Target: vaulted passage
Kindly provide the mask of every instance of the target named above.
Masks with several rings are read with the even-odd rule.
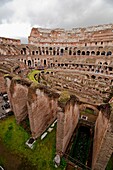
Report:
[[[80,167],[82,167],[84,170],[85,166],[91,167],[91,159],[92,155],[91,157],[92,140],[92,136],[91,132],[90,127],[82,126],[80,126],[76,132],[76,133],[73,138],[72,141],[72,145],[70,149],[69,156],[68,160],[69,159],[72,162]],[[69,169],[68,167],[67,170]]]

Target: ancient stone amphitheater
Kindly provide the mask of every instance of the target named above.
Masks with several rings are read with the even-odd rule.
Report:
[[[87,126],[94,131],[92,153],[91,168],[97,170],[104,170],[106,167],[109,160],[113,154],[113,24],[106,25],[102,25],[83,28],[73,28],[72,30],[56,29],[52,29],[32,28],[30,36],[28,38],[28,44],[21,44],[20,40],[5,38],[1,37],[0,40],[0,92],[7,91],[11,106],[18,124],[28,116],[29,117],[31,133],[33,138],[37,138],[49,127],[52,122],[57,119],[56,146],[56,154],[61,156],[65,154],[76,127],[79,125]],[[34,69],[39,70],[34,75],[35,82],[28,79],[28,73]],[[93,112],[93,114],[89,114],[85,112],[86,108]]]

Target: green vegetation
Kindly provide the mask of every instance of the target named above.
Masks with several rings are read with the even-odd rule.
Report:
[[[38,70],[32,70],[28,75],[28,77],[31,81],[36,82],[37,82],[34,77],[36,74],[40,73],[40,71]]]
[[[90,133],[88,128],[80,126],[78,130],[75,138],[73,142],[73,144],[70,152],[70,156],[74,158],[75,159],[76,159],[80,162],[85,165],[87,160],[88,160],[89,153],[91,144]],[[78,164],[79,166],[79,163]]]
[[[2,166],[6,163],[5,162],[4,158],[0,157],[0,166]]]
[[[113,153],[107,165],[106,170],[113,170]]]
[[[42,140],[38,139],[34,146],[34,147],[32,150],[25,145],[25,143],[29,138],[30,136],[21,126],[17,125],[15,120],[13,116],[1,121],[0,122],[0,136],[2,141],[5,145],[9,151],[13,152],[15,154],[20,155],[18,156],[25,160],[26,159],[34,166],[39,170],[45,169],[46,170],[53,170],[57,168],[54,167],[53,160],[53,159],[55,155],[55,151],[56,135],[56,128],[50,133],[41,141]],[[57,169],[60,170],[64,169],[65,165],[64,161],[62,161],[62,165],[58,168]],[[1,158],[0,156],[0,162],[1,164],[5,164],[4,162],[4,158]]]
[[[94,114],[94,110],[90,109],[91,108],[87,108],[86,107],[85,112],[90,114]]]
[[[65,103],[70,99],[70,95],[68,91],[62,91],[60,95],[59,102],[64,103]]]

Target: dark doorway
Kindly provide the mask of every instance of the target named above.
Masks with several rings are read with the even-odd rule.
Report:
[[[28,66],[32,67],[31,66],[31,60],[28,60]]]
[[[46,60],[44,60],[44,66],[46,66]]]

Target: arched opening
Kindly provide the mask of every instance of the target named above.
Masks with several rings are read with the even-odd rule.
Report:
[[[80,55],[81,53],[81,51],[79,49],[77,52],[77,55]]]
[[[46,55],[48,55],[48,50],[46,50]]]
[[[97,77],[94,75],[92,75],[91,78],[94,79]]]
[[[69,55],[72,55],[72,50],[70,48],[69,53]]]
[[[26,48],[21,49],[23,50],[23,54],[26,55]]]
[[[98,77],[99,80],[102,80],[102,77]]]
[[[57,55],[59,55],[59,48],[57,48]]]
[[[109,67],[109,71],[112,71],[112,67]]]
[[[108,65],[108,63],[106,62],[102,63],[105,65]]]
[[[62,56],[64,52],[64,49],[62,49],[60,50],[61,54]]]
[[[36,51],[37,56],[38,55],[38,51]]]
[[[45,51],[43,49],[42,52],[43,56],[45,53]]]
[[[102,54],[100,55],[105,55],[105,51],[104,51],[100,53]]]
[[[112,53],[111,51],[110,51],[108,51],[106,55],[108,56],[113,54]]]
[[[102,65],[102,62],[97,63],[101,65]]]
[[[57,54],[56,53],[55,49],[53,52],[53,55]]]
[[[85,55],[85,51],[82,51],[82,55]]]
[[[96,55],[100,55],[100,51],[98,51],[97,50]]]
[[[23,50],[21,50],[21,54],[23,55]]]
[[[46,60],[44,60],[44,66],[46,66]]]
[[[108,78],[104,78],[106,79],[104,80],[108,82],[110,80]]]
[[[87,73],[85,76],[85,79],[89,79],[89,75]]]
[[[35,51],[32,51],[32,55],[35,55]]]
[[[76,55],[76,52],[73,52],[73,55]]]
[[[31,67],[31,60],[28,60],[28,66]]]
[[[41,50],[39,51],[39,55],[42,55]]]
[[[50,54],[51,56],[52,54],[52,47],[49,48]]]
[[[50,47],[49,50],[52,50],[52,47]]]
[[[90,51],[88,51],[87,50],[86,55],[90,55]]]
[[[24,60],[24,64],[26,65],[26,60]]]
[[[91,51],[91,55],[95,55],[95,51]]]

